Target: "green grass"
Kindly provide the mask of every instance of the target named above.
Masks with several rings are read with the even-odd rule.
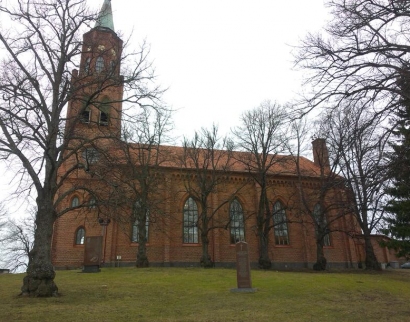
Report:
[[[23,298],[17,296],[24,275],[0,275],[0,321],[202,321],[384,321],[410,321],[410,270],[385,271],[375,274],[356,271],[316,273],[312,272],[298,272],[252,271],[253,286],[259,290],[254,293],[231,293],[230,289],[236,287],[236,271],[228,269],[170,268],[150,268],[146,269],[126,268],[104,268],[100,274],[83,274],[78,271],[58,271],[56,281],[62,296],[55,298]]]

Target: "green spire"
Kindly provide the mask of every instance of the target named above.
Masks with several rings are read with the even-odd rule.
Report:
[[[99,14],[98,15],[95,27],[101,27],[108,28],[114,31],[114,26],[112,10],[111,5],[111,0],[104,0],[104,2]]]

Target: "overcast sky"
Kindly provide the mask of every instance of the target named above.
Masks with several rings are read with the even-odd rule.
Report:
[[[164,98],[168,104],[178,111],[174,114],[175,136],[192,136],[193,132],[203,127],[210,127],[214,121],[219,126],[221,134],[227,134],[232,127],[238,124],[241,113],[257,106],[264,100],[272,100],[283,104],[293,99],[303,90],[301,86],[301,73],[293,70],[292,48],[310,31],[315,32],[323,27],[327,18],[323,0],[298,0],[288,1],[266,0],[112,0],[115,30],[126,38],[132,33],[131,42],[135,48],[145,39],[151,46],[150,58],[154,63],[158,77],[158,83],[169,88]],[[9,173],[1,171],[4,176],[0,191],[11,191]],[[101,8],[103,0],[86,0],[92,9],[97,10]]]
[[[221,134],[227,133],[231,127],[236,125],[242,112],[257,106],[264,100],[276,101],[283,104],[295,98],[301,91],[301,73],[293,70],[292,48],[309,32],[319,31],[324,25],[327,18],[323,0],[295,0],[291,1],[259,0],[248,1],[241,0],[112,0],[115,30],[125,36],[132,34],[131,42],[135,45],[146,39],[151,47],[150,57],[154,62],[158,78],[158,83],[169,88],[165,96],[166,102],[179,112],[174,115],[175,135],[191,136],[195,130],[201,127],[210,127],[214,122],[219,125]],[[97,11],[101,7],[103,0],[87,0],[90,6]]]

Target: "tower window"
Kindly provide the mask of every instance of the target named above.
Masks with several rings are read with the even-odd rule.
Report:
[[[100,111],[99,124],[103,126],[107,126],[109,123],[109,119],[110,105],[107,103],[102,103],[101,105],[100,103],[99,109]]]
[[[110,72],[112,75],[115,71],[115,61],[111,61],[110,64]]]
[[[89,123],[90,121],[91,111],[89,107],[86,107],[82,112],[80,118],[80,122],[83,123]]]
[[[92,209],[96,208],[96,199],[93,197],[92,196],[89,200],[89,208]]]
[[[109,125],[108,124],[109,118],[109,114],[105,112],[101,111],[100,112],[100,117],[99,124],[105,126]]]
[[[103,71],[104,67],[104,61],[103,56],[102,58],[101,56],[97,58],[95,67],[96,73],[99,73]]]
[[[85,162],[87,166],[96,162],[99,160],[99,152],[94,148],[87,148],[82,151],[82,158]]]
[[[88,57],[85,62],[84,69],[84,74],[88,74],[90,73],[90,69],[91,59],[92,58]]]
[[[78,197],[74,197],[71,202],[71,207],[78,207],[79,205],[79,199]]]

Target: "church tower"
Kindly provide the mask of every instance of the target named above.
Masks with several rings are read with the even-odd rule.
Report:
[[[67,124],[68,136],[74,135],[92,139],[93,137],[100,136],[120,138],[121,129],[121,122],[123,87],[123,78],[120,74],[120,67],[123,44],[122,40],[118,37],[114,30],[113,16],[111,5],[111,0],[105,0],[99,13],[95,27],[83,35],[83,41],[81,58],[80,63],[80,70],[73,70],[72,84],[75,94],[68,104],[67,117]]]

